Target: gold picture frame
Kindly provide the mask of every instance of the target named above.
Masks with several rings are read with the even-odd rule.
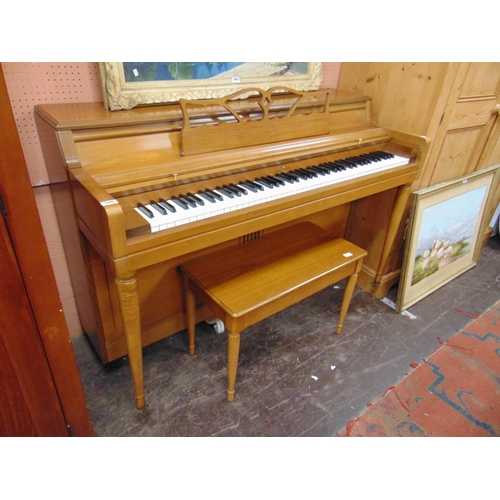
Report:
[[[176,102],[182,99],[205,99],[222,97],[249,87],[258,87],[264,90],[277,86],[284,86],[301,91],[318,89],[322,79],[322,70],[321,63],[308,62],[304,63],[143,63],[99,62],[102,84],[105,109],[115,110],[130,109],[135,107]],[[218,65],[215,70],[211,66],[211,72],[215,75],[208,78],[193,77],[194,71],[200,69],[195,65]],[[162,65],[162,72],[169,71],[169,78],[174,74],[176,79],[166,79],[151,72],[151,65]],[[169,68],[178,68],[174,65],[186,65],[175,72]],[[148,77],[143,77],[143,67],[148,73]]]
[[[406,241],[405,250],[396,306],[396,311],[401,312],[476,265],[489,220],[486,216],[492,212],[493,196],[498,186],[500,174],[500,164],[467,175],[455,180],[439,184],[413,193],[412,206]]]

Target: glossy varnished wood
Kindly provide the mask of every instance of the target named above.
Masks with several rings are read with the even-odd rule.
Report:
[[[334,91],[329,103],[327,117],[327,131],[318,135],[314,127],[308,130],[307,119],[302,139],[294,135],[295,121],[281,123],[281,134],[289,126],[293,138],[269,143],[265,142],[221,151],[182,155],[182,113],[178,105],[110,112],[92,105],[37,105],[35,112],[39,129],[44,131],[44,153],[47,163],[52,164],[51,175],[58,182],[67,177],[83,247],[92,296],[97,313],[97,332],[90,332],[102,360],[107,362],[129,353],[138,406],[143,406],[141,347],[182,330],[188,324],[182,300],[182,283],[175,269],[185,262],[221,248],[232,247],[249,234],[272,230],[302,222],[314,222],[329,231],[331,237],[344,237],[346,230],[356,233],[350,219],[350,206],[354,201],[393,191],[390,214],[374,221],[381,238],[366,248],[371,258],[370,270],[361,269],[360,274],[372,277],[368,289],[377,278],[384,287],[387,255],[393,252],[402,215],[400,208],[407,189],[420,174],[420,162],[428,145],[425,138],[383,128],[371,122],[369,98]],[[409,164],[351,181],[338,184],[152,234],[149,225],[134,209],[138,202],[149,203],[151,199],[216,187],[220,184],[267,175],[378,150],[393,152],[410,159]],[[219,122],[221,114],[195,114],[195,122]],[[205,307],[196,307],[196,322],[206,319],[210,311]],[[301,110],[307,113],[317,111],[313,106]],[[253,124],[244,123],[245,129]],[[59,150],[64,158],[57,157]]]
[[[192,318],[195,296],[201,299],[216,316],[223,321],[228,331],[228,400],[233,401],[241,331],[248,327],[343,279],[348,278],[336,333],[341,331],[360,268],[366,251],[343,239],[332,239],[327,231],[308,223],[303,223],[264,235],[260,238],[241,244],[230,249],[212,253],[182,265],[180,269],[184,276],[188,315],[188,329],[190,354],[194,354],[195,342],[194,322]]]
[[[329,130],[329,100],[332,89],[319,90],[314,92],[300,92],[282,87],[274,87],[266,91],[259,89],[246,89],[225,97],[195,101],[181,98],[180,103],[183,112],[182,151],[183,156],[211,152],[221,151],[250,146],[280,142],[293,139],[326,135]],[[196,119],[191,120],[190,111],[200,108],[222,110],[226,116],[216,122],[212,121],[211,126],[196,126]],[[256,94],[259,96],[243,100],[242,97]],[[255,113],[260,117],[256,120],[251,117]],[[316,109],[311,113],[311,103]],[[291,92],[284,96],[282,92]],[[306,112],[300,112],[303,107]]]

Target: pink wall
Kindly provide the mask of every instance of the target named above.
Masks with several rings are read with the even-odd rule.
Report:
[[[36,104],[74,102],[102,102],[102,90],[98,63],[3,63],[2,65],[13,110],[27,165],[56,278],[71,338],[79,336],[83,331],[77,314],[73,288],[69,276],[67,265],[48,183],[48,177],[35,124],[33,108]],[[323,63],[322,67],[323,79],[321,87],[337,87],[340,75],[341,63]]]

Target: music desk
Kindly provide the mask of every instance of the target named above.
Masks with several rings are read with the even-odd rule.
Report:
[[[225,325],[228,332],[228,401],[234,401],[235,385],[241,332],[248,327],[343,279],[348,278],[342,302],[336,334],[341,332],[363,259],[367,255],[366,251],[343,239],[331,239],[327,231],[311,223],[302,223],[272,232],[267,232],[259,238],[220,250],[188,262],[179,267],[183,278],[188,326],[189,352],[192,356],[195,351],[195,320],[196,298],[200,299]]]

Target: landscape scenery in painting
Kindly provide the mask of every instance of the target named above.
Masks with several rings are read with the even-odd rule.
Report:
[[[423,210],[421,226],[417,244],[417,248],[412,277],[412,286],[432,275],[469,253],[472,248],[486,187],[482,187],[437,204]]]
[[[192,62],[123,62],[125,82],[192,80],[231,77],[236,76],[243,78],[294,75],[307,75],[308,67],[308,62]]]

